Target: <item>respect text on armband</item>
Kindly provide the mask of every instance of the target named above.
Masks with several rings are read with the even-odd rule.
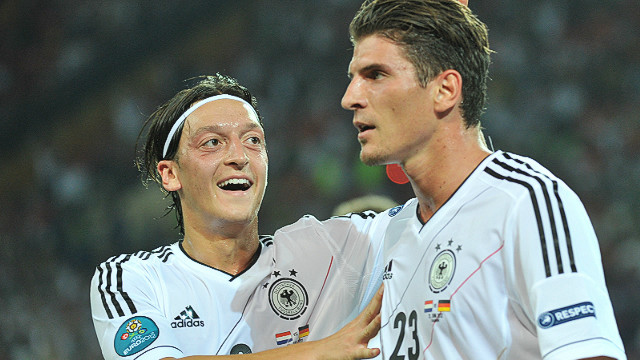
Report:
[[[538,324],[541,328],[546,329],[558,325],[572,321],[588,317],[596,317],[596,312],[593,303],[589,302],[580,303],[542,313],[538,318]]]

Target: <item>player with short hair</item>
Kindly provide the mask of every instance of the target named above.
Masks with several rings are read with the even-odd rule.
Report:
[[[197,84],[180,92],[154,112],[147,121],[148,135],[138,164],[144,179],[155,181],[171,196],[183,239],[175,243],[152,250],[114,256],[97,266],[91,285],[91,306],[94,325],[105,359],[167,359],[182,358],[205,359],[210,357],[240,354],[247,358],[272,359],[344,359],[371,358],[380,350],[367,348],[367,341],[378,332],[381,292],[377,293],[382,269],[378,258],[381,253],[381,239],[368,236],[391,218],[384,214],[374,220],[372,212],[334,218],[321,222],[310,216],[277,231],[274,236],[258,236],[258,214],[267,182],[268,159],[262,123],[255,98],[234,79],[219,74],[202,78]],[[371,297],[372,303],[356,318]]]
[[[358,130],[362,161],[371,165],[399,163],[411,182],[416,198],[409,200],[389,223],[384,241],[384,259],[385,263],[381,337],[383,358],[389,359],[527,359],[626,358],[605,283],[597,239],[587,214],[578,196],[563,182],[532,159],[502,151],[490,152],[481,133],[480,118],[485,102],[490,52],[486,26],[466,7],[452,0],[368,0],[363,3],[349,26],[354,49],[349,68],[350,83],[342,100],[342,107],[353,111],[353,123]]]

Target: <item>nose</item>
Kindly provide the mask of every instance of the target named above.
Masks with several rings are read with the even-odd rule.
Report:
[[[241,139],[234,139],[230,141],[228,147],[228,153],[224,164],[236,167],[237,169],[241,169],[245,167],[249,162],[249,158],[247,155],[246,150],[242,143]]]
[[[355,110],[366,106],[366,101],[362,95],[361,84],[357,78],[358,77],[351,78],[351,80],[343,96],[341,101],[341,105],[344,109],[349,110]]]

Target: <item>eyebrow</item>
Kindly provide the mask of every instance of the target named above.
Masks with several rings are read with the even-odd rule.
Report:
[[[374,70],[383,70],[387,67],[385,65],[378,63],[373,63],[359,69],[356,73],[363,73],[368,72]],[[354,77],[352,72],[348,70],[347,75],[350,79]]]
[[[222,127],[221,125],[208,125],[210,126],[205,126],[197,129],[193,134],[194,135],[191,136],[196,137],[203,133],[212,132],[216,133],[219,132]],[[241,128],[245,132],[250,131],[257,128],[261,128],[260,124],[252,121]]]

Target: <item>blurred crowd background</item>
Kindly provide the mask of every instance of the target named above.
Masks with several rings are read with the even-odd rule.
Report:
[[[179,239],[173,216],[162,217],[167,204],[156,186],[145,189],[134,166],[136,138],[144,120],[155,108],[187,85],[184,79],[220,72],[235,76],[257,96],[265,124],[270,160],[269,184],[260,215],[261,232],[267,234],[307,213],[326,219],[338,203],[360,195],[383,194],[400,203],[412,196],[410,186],[390,183],[381,167],[365,167],[359,163],[355,128],[351,124],[351,113],[340,108],[340,100],[348,82],[346,71],[352,53],[346,29],[361,0],[168,1],[118,0],[104,1],[58,0],[0,1],[0,211],[0,360],[43,359],[101,359],[90,316],[89,283],[96,265],[112,255],[169,244]],[[495,148],[533,157],[567,182],[583,199],[600,240],[604,268],[620,331],[630,359],[640,359],[640,114],[640,5],[637,0],[509,0],[471,0],[470,6],[489,27],[493,56],[488,108],[482,122]]]

